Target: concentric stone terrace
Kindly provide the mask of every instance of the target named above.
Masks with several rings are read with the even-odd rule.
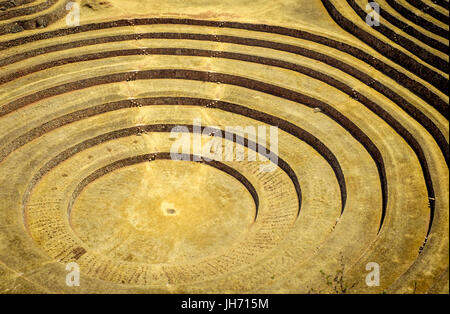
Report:
[[[368,0],[150,1],[135,0],[79,1],[81,25],[67,25],[66,0],[0,1],[0,293],[449,293],[449,228],[448,19],[448,0],[379,0],[379,25],[367,25]],[[202,145],[230,126],[278,128],[278,148],[272,152],[272,137],[261,153],[249,138],[235,144],[247,155],[258,154],[257,160],[211,160],[191,148],[181,161],[172,159],[173,129],[182,126],[190,141],[197,134]],[[81,271],[80,287],[68,287],[66,264],[76,261]],[[369,262],[380,265],[380,285],[368,286],[366,281]],[[201,119],[203,127],[214,126],[212,134],[199,135],[194,121]],[[260,171],[271,162],[272,171]]]

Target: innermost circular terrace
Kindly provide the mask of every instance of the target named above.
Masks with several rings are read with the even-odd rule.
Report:
[[[181,161],[157,160],[150,163],[143,163],[125,167],[109,173],[88,185],[79,196],[72,207],[70,218],[73,230],[91,250],[114,259],[128,261],[150,263],[178,263],[207,256],[233,244],[253,222],[256,209],[252,196],[244,186],[231,175],[205,164]]]

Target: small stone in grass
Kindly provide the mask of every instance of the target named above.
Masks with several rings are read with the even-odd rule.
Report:
[[[39,17],[39,19],[38,17],[36,21],[36,25],[38,28],[42,28],[48,26],[45,24],[47,24],[44,18],[43,17]]]
[[[17,24],[15,24],[12,26],[11,33],[18,33],[24,31],[24,29],[21,25]]]

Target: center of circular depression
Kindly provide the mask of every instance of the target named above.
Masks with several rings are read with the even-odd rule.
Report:
[[[94,252],[113,258],[126,261],[152,263],[180,263],[210,255],[231,245],[241,237],[252,223],[255,216],[256,207],[252,197],[244,185],[230,175],[205,164],[181,161],[157,160],[152,162],[125,167],[105,175],[88,185],[79,196],[72,207],[70,219],[72,228],[80,239]]]

